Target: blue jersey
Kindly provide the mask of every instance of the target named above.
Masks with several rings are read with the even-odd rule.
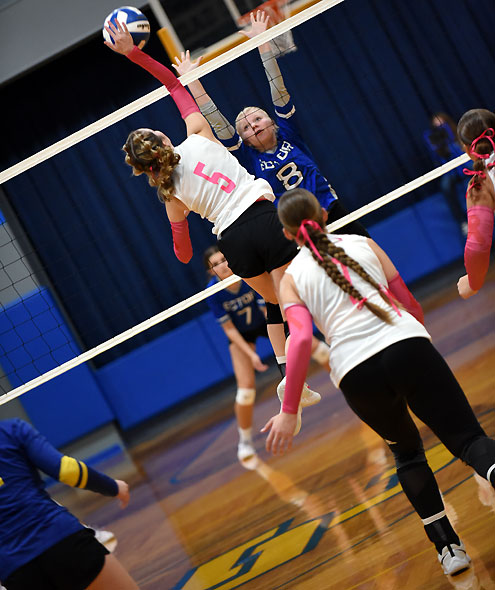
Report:
[[[208,304],[213,314],[219,323],[223,323],[230,320],[241,334],[256,329],[265,324],[265,315],[260,307],[263,303],[258,294],[251,289],[244,281],[241,281],[239,289],[237,293],[233,293],[229,290],[225,289],[211,296],[207,300]],[[217,283],[219,278],[213,277],[208,284],[208,287]]]
[[[455,158],[465,153],[457,142],[451,127],[446,122],[431,129],[427,130],[422,134],[433,161],[438,165],[442,165]],[[463,168],[466,165],[462,164],[447,174],[457,175],[464,179]]]
[[[258,151],[254,148],[247,146],[236,132],[231,139],[221,141],[238,159],[243,166],[256,177],[265,179],[269,182],[276,197],[275,204],[284,192],[298,187],[306,189],[315,195],[323,208],[328,209],[329,205],[335,200],[336,196],[328,181],[320,172],[309,149],[300,136],[296,120],[295,107],[291,100],[283,107],[276,107],[274,121],[279,127],[277,134],[278,141],[276,150],[272,153]]]
[[[38,468],[53,478],[77,487],[83,487],[109,495],[117,495],[118,489],[114,480],[59,452],[38,432],[27,423],[18,419],[0,421],[0,580],[4,580],[17,569],[30,561],[64,538],[82,529],[83,525],[64,507],[52,500],[46,491],[43,480],[38,472]]]

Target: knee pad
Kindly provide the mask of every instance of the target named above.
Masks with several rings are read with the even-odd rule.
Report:
[[[255,400],[256,392],[254,388],[238,388],[235,400],[237,404],[242,405],[253,405]]]
[[[289,338],[290,334],[290,331],[289,326],[287,321],[285,321],[283,322],[284,328],[284,332],[286,339]]]
[[[395,444],[389,444],[389,448],[390,448],[394,456],[395,461],[397,470],[409,468],[415,465],[422,463],[427,463],[426,455],[422,446],[415,449],[404,451],[397,449]]]
[[[267,316],[266,320],[267,324],[283,324],[283,317],[279,305],[266,302],[266,306]]]
[[[328,363],[329,361],[329,352],[330,350],[328,346],[325,342],[320,341],[315,349],[311,355],[312,359],[321,364]]]

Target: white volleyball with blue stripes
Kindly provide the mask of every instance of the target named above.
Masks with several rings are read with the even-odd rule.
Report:
[[[135,45],[138,45],[142,41],[148,42],[150,34],[150,23],[144,14],[137,8],[130,6],[125,6],[116,9],[109,14],[104,21],[103,36],[106,42],[114,43],[105,28],[111,20],[115,24],[116,20],[120,23],[125,23],[133,39]]]

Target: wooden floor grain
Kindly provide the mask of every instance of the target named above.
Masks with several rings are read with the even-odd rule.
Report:
[[[474,479],[472,471],[450,455],[427,428],[420,424],[429,461],[436,473],[448,511],[473,560],[474,568],[452,580],[444,576],[421,524],[398,485],[392,459],[379,438],[353,415],[325,373],[312,365],[309,385],[322,393],[322,403],[303,412],[303,426],[291,453],[281,459],[268,456],[263,449],[264,436],[255,436],[259,457],[247,471],[236,460],[237,432],[231,411],[215,397],[183,415],[168,417],[161,433],[155,423],[153,436],[97,467],[131,482],[132,500],[128,509],[122,512],[115,503],[87,493],[55,487],[55,497],[69,506],[84,521],[114,530],[119,540],[116,553],[143,590],[224,590],[241,587],[245,590],[399,590],[495,589],[495,505]],[[434,342],[456,374],[484,428],[495,437],[495,277],[493,272],[482,291],[466,302],[460,299],[452,285],[422,300],[426,313],[426,323]],[[280,408],[273,391],[278,378],[274,371],[264,379],[255,409],[256,432]]]

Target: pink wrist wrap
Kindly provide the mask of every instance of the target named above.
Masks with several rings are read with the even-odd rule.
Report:
[[[286,413],[297,414],[308,366],[310,361],[313,330],[312,319],[310,312],[304,305],[297,304],[286,307],[285,311],[290,331],[290,339],[287,356],[286,373],[286,384],[284,398],[282,406],[282,411]]]
[[[468,275],[469,284],[472,290],[478,291],[482,286],[489,266],[490,258],[490,251],[492,240],[494,224],[494,212],[489,206],[475,205],[467,209],[468,225],[468,235],[465,247],[464,256],[465,267]]]
[[[424,325],[424,314],[421,306],[409,290],[398,272],[395,277],[388,282],[389,290],[393,295],[403,306],[406,310],[408,312],[420,322]]]
[[[182,118],[184,119],[189,115],[195,112],[200,112],[199,108],[190,94],[172,72],[167,68],[142,51],[135,45],[133,49],[126,57],[146,70],[161,82],[168,90],[180,112]]]
[[[188,223],[187,218],[179,222],[171,222],[172,234],[175,254],[178,259],[186,265],[191,260],[193,253],[192,245],[190,239]]]

